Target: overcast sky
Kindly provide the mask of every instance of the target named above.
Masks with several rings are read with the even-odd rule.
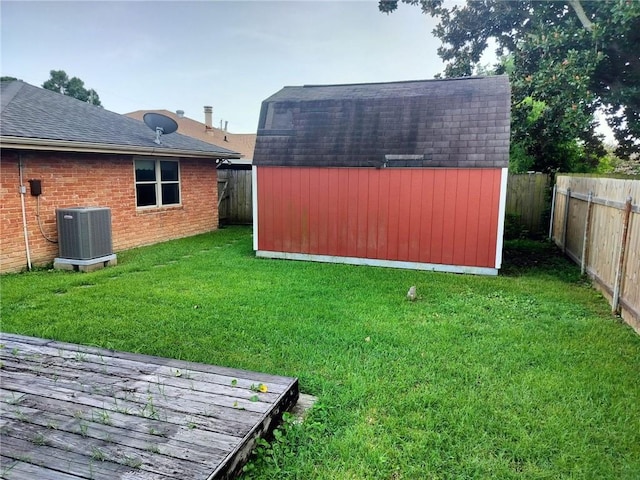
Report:
[[[431,33],[436,23],[416,7],[401,4],[395,13],[388,15],[378,12],[377,1],[216,1],[42,2],[1,0],[0,5],[1,27],[1,74],[16,77],[39,87],[47,79],[52,68],[83,79],[85,87],[97,90],[104,108],[119,113],[145,109],[184,110],[186,116],[204,122],[203,105],[213,105],[214,126],[219,126],[221,119],[229,122],[229,131],[236,133],[256,132],[261,101],[287,85],[377,82],[431,78],[445,68],[436,52],[439,42]]]

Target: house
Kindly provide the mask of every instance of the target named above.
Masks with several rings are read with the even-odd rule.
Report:
[[[240,153],[177,133],[161,136],[161,144],[156,144],[156,134],[141,122],[65,96],[18,81],[1,82],[0,139],[2,166],[0,177],[2,244],[0,259],[0,272],[16,272],[28,266],[49,263],[58,255],[56,209],[75,207],[108,207],[111,211],[113,250],[117,251],[214,230],[218,227],[216,162],[240,158]]]
[[[226,122],[218,128],[214,127],[212,117],[214,109],[210,106],[204,106],[204,124],[185,116],[184,111],[178,110],[174,113],[167,110],[140,110],[126,114],[129,117],[141,120],[145,114],[150,112],[157,113],[170,117],[178,124],[181,133],[203,141],[220,145],[238,152],[242,155],[241,159],[223,162],[218,165],[219,217],[221,224],[252,224],[252,191],[251,168],[256,139],[256,133],[240,134],[228,132]]]
[[[212,106],[204,106],[204,123],[192,119],[186,116],[183,110],[178,110],[174,112],[162,109],[154,110],[139,110],[125,114],[127,116],[141,121],[146,113],[158,113],[172,118],[179,126],[178,130],[180,133],[202,141],[223,146],[228,149],[235,151],[241,154],[241,158],[228,163],[236,165],[250,166],[255,146],[256,137],[256,133],[246,134],[231,133],[227,131],[228,124],[219,128],[214,127],[212,118],[213,110]]]
[[[364,84],[285,87],[262,103],[254,159],[254,246],[257,256],[264,257],[372,265],[402,268],[496,275],[501,265],[510,129],[510,86],[506,76]]]

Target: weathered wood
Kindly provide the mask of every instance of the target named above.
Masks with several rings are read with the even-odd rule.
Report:
[[[198,416],[192,416],[188,425],[170,422],[172,419],[183,418],[176,415],[168,415],[166,420],[159,420],[143,417],[135,422],[131,422],[131,414],[111,410],[107,408],[62,401],[54,398],[35,395],[29,395],[22,398],[16,406],[4,400],[0,405],[7,411],[16,413],[21,417],[25,415],[33,416],[48,410],[56,412],[58,416],[56,420],[51,420],[53,425],[72,423],[76,431],[80,431],[82,426],[89,427],[89,422],[105,424],[124,429],[147,433],[152,437],[169,438],[203,446],[208,448],[216,442],[225,441],[233,441],[224,435],[239,438],[243,432],[250,428],[247,423],[239,424],[235,421],[235,428],[228,428],[231,432],[222,431],[227,429],[222,421],[215,423],[213,427],[207,416],[204,420]],[[198,436],[188,435],[192,428],[200,428]],[[11,396],[2,394],[5,399]]]
[[[88,463],[86,456],[74,452],[70,450],[66,451],[64,458],[60,457],[58,448],[47,445],[34,445],[32,441],[7,435],[2,438],[3,448],[10,452],[13,461],[18,463],[22,459],[38,466],[46,466],[47,470],[79,476],[81,478],[91,478],[95,480],[111,480],[115,477],[122,476],[126,473],[132,473],[136,471],[130,467],[112,462],[107,466],[110,468],[95,468],[105,461],[93,457]],[[157,480],[171,479],[167,476],[149,473],[145,478]],[[102,451],[95,450],[94,457]],[[5,478],[12,478],[10,474]]]
[[[550,177],[548,174],[534,173],[515,174],[511,173],[508,177],[507,187],[506,212],[509,215],[514,215],[527,230],[532,233],[544,233],[546,227],[543,223],[544,214],[548,206],[548,202]]]
[[[620,237],[620,244],[618,256],[618,260],[616,270],[613,290],[612,307],[612,313],[616,314],[619,313],[620,290],[622,279],[622,272],[624,267],[625,257],[628,235],[627,236],[632,204],[632,199],[630,196],[626,202],[622,222],[622,227]]]
[[[131,420],[115,425],[110,414],[107,418],[93,412],[91,417],[85,418],[72,417],[41,410],[20,406],[12,409],[8,408],[3,414],[7,420],[26,421],[30,425],[19,430],[23,431],[28,428],[32,428],[36,431],[65,432],[76,437],[78,433],[84,439],[95,439],[143,450],[153,447],[157,448],[158,452],[171,457],[187,460],[192,460],[196,458],[203,462],[211,460],[217,456],[221,459],[228,453],[230,441],[235,439],[222,438],[213,434],[193,436],[188,434],[191,429],[191,424],[174,427],[170,435],[166,434],[160,435],[151,433],[147,430],[137,429]],[[13,426],[7,425],[6,434],[11,436]],[[44,434],[44,438],[48,439],[48,435]]]
[[[640,334],[640,250],[640,180],[628,180],[561,175],[557,177],[557,192],[556,205],[553,223],[554,241],[561,247],[562,239],[558,237],[559,232],[567,231],[566,246],[566,254],[577,263],[584,263],[585,271],[594,281],[595,285],[614,306],[618,297],[621,317]],[[628,197],[633,198],[628,214],[624,208]],[[568,201],[570,206],[566,221],[563,214]],[[619,273],[619,297],[616,290],[617,275]],[[589,210],[589,192],[592,192],[592,204]],[[622,253],[623,238],[626,234],[626,244]],[[625,254],[621,265],[621,253]],[[590,215],[587,230],[587,215]],[[625,222],[626,214],[631,218]],[[627,223],[627,232],[623,229]]]
[[[42,392],[38,385],[33,385],[23,382],[13,382],[3,377],[2,390],[6,390],[10,396],[7,403],[12,403],[15,398],[19,400],[26,395],[37,396],[41,395],[57,400],[67,402],[74,412],[83,411],[82,407],[89,406],[95,409],[101,409],[111,412],[119,412],[129,415],[135,415],[140,418],[159,420],[168,425],[183,425],[187,415],[190,423],[203,430],[218,431],[240,437],[247,427],[259,420],[258,414],[237,409],[218,410],[207,409],[201,405],[195,406],[185,404],[181,405],[179,413],[172,408],[162,409],[162,418],[159,418],[159,413],[155,413],[160,406],[156,403],[138,402],[124,398],[116,398],[93,394],[83,394],[76,391],[59,387],[50,387],[46,392]]]
[[[104,367],[106,371],[86,370],[77,368],[72,372],[67,369],[56,367],[49,363],[42,367],[38,364],[24,362],[17,362],[11,358],[4,358],[5,367],[8,372],[15,372],[14,377],[18,378],[22,375],[31,376],[31,371],[36,371],[38,376],[49,378],[56,385],[82,391],[88,391],[116,396],[123,391],[132,394],[133,398],[141,397],[146,398],[150,393],[167,402],[178,399],[182,402],[193,400],[195,402],[201,401],[202,393],[207,393],[207,404],[230,408],[240,406],[249,411],[263,413],[269,406],[269,401],[278,397],[275,393],[259,393],[257,402],[249,399],[257,394],[248,389],[240,389],[214,384],[204,385],[200,388],[196,388],[197,380],[187,379],[191,386],[183,381],[179,385],[179,379],[152,375],[143,375],[134,382],[125,376],[119,376],[117,372],[111,376],[111,369]],[[90,365],[82,361],[77,367],[86,367]],[[84,381],[90,377],[90,384]]]
[[[66,461],[66,452],[72,452],[86,457],[86,464],[99,459],[100,463],[95,467],[111,472],[115,478],[120,465],[129,466],[137,470],[150,472],[176,478],[206,478],[211,471],[211,467],[219,462],[220,458],[205,459],[198,455],[193,455],[193,460],[187,460],[174,456],[167,456],[161,451],[156,451],[153,443],[144,443],[120,434],[116,437],[108,436],[108,432],[96,429],[87,429],[86,433],[65,431],[44,426],[26,421],[18,421],[19,428],[8,427],[3,436],[18,438],[30,442],[35,450],[41,446],[49,446],[59,451],[44,466],[50,469],[67,472],[60,463]],[[25,457],[18,457],[24,462],[30,459]],[[15,456],[10,450],[6,455]],[[37,420],[37,416],[31,420]],[[29,455],[33,454],[30,450]]]
[[[2,455],[2,478],[8,480],[32,480],[36,479],[59,480],[77,480],[90,477],[82,477],[48,469],[48,468],[24,461],[9,458]]]
[[[0,392],[0,427],[2,434],[2,478],[105,479],[147,479],[151,480],[232,478],[242,468],[258,436],[270,433],[285,411],[294,405],[298,397],[298,387],[295,379],[174,360],[112,351],[3,333],[0,341],[1,383]]]
[[[227,224],[251,224],[253,218],[252,205],[252,170],[218,169],[219,200],[219,217],[221,222]]]
[[[143,371],[149,371],[149,367],[154,365],[166,367],[227,376],[233,379],[243,379],[252,382],[269,382],[286,385],[290,383],[290,378],[238,369],[191,362],[162,357],[124,352],[118,352],[90,346],[71,344],[44,339],[40,339],[7,333],[2,333],[1,337],[6,349],[10,349],[11,341],[17,342],[23,350],[28,351],[28,345],[46,346],[56,350],[59,356],[66,358],[77,358],[86,355],[96,355],[104,363],[113,359],[127,359],[142,365]],[[21,341],[27,337],[30,341]],[[40,353],[36,348],[33,353]]]

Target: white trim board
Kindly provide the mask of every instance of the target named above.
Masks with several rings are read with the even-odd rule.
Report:
[[[326,263],[336,263],[382,267],[405,269],[442,272],[481,275],[489,275],[494,276],[498,274],[498,268],[468,266],[450,265],[415,262],[364,258],[309,254],[285,252],[280,252],[260,250],[256,250],[256,256],[265,258],[291,260],[312,261]]]
[[[252,168],[252,205],[253,227],[253,250],[256,251],[258,250],[258,210],[258,183],[257,179],[258,175],[258,170],[255,164]]]
[[[501,268],[503,251],[503,241],[505,221],[506,203],[508,172],[508,168],[502,168],[501,176],[499,205],[498,218],[498,225],[496,242],[495,263],[495,268],[497,269]]]

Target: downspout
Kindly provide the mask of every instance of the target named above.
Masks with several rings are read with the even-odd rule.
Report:
[[[27,225],[26,208],[25,199],[26,191],[26,187],[23,182],[23,169],[22,154],[20,153],[18,154],[19,164],[19,191],[21,198],[21,203],[23,226],[26,253],[28,270],[31,271],[32,267],[30,251],[28,233]]]

